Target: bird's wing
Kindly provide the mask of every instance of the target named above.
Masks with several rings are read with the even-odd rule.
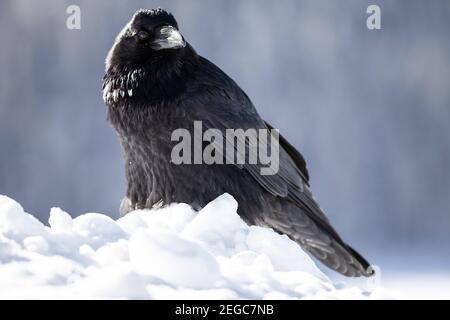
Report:
[[[202,62],[203,68],[196,73],[194,85],[187,88],[186,97],[182,101],[185,105],[185,109],[193,120],[201,120],[203,129],[218,129],[224,133],[226,129],[272,129],[261,118],[248,97],[231,78],[226,75],[217,67],[204,58]],[[309,177],[304,158],[284,137],[279,136],[279,170],[271,175],[261,175],[261,169],[267,167],[259,162],[255,164],[246,163],[238,166],[249,173],[264,189],[276,196],[288,199],[300,205],[307,206],[311,208],[308,212],[312,219],[328,224],[328,219],[312,198],[308,194],[307,190]],[[235,146],[235,153],[247,158],[249,154],[242,154],[234,141],[226,141]],[[246,153],[250,148],[249,140],[243,141],[247,146]],[[224,134],[225,141],[228,136]],[[330,232],[335,233],[330,227]]]
[[[262,163],[237,165],[241,169],[249,173],[255,181],[274,196],[286,199],[290,205],[289,210],[273,210],[264,216],[265,223],[276,231],[287,235],[300,244],[325,264],[335,270],[350,276],[371,275],[367,269],[369,265],[366,260],[344,242],[330,224],[328,219],[315,200],[308,186],[309,176],[304,158],[285,138],[280,136],[279,143],[279,170],[271,175],[261,175],[261,168],[266,167]],[[201,69],[196,75],[192,85],[188,86],[185,97],[182,101],[186,111],[192,120],[201,120],[203,129],[217,129],[224,133],[226,129],[268,129],[273,128],[262,120],[248,97],[231,78],[226,75],[217,67],[203,58]],[[244,157],[248,156],[237,149],[235,141],[227,141],[227,135],[224,134],[225,141],[235,146],[235,153]],[[245,140],[247,153],[250,146],[249,141]],[[223,154],[224,160],[227,155]]]
[[[306,162],[302,154],[294,147],[280,134],[279,135],[279,143],[280,145],[287,153],[292,159],[301,172],[303,180],[307,183],[309,183],[309,173],[306,166]],[[275,129],[274,128],[273,126],[266,121],[265,122],[266,126],[271,130]]]

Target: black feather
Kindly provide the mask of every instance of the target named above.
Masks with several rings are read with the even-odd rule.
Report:
[[[215,65],[197,54],[190,45],[180,49],[153,51],[132,37],[140,27],[149,30],[160,24],[167,24],[179,28],[172,15],[162,10],[143,11],[138,12],[119,35],[107,58],[107,68],[104,80],[104,98],[107,105],[109,120],[117,131],[124,151],[126,176],[128,182],[126,198],[122,202],[121,209],[123,213],[136,209],[175,202],[185,202],[199,209],[218,196],[226,192],[234,196],[239,204],[238,214],[248,223],[272,228],[278,232],[287,235],[330,268],[348,276],[371,276],[368,262],[344,242],[330,224],[309,190],[309,176],[304,158],[284,137],[280,136],[280,169],[276,175],[260,175],[261,164],[229,165],[175,165],[170,162],[171,151],[176,142],[171,142],[171,134],[175,129],[184,128],[192,132],[194,121],[202,121],[204,130],[214,128],[223,131],[227,129],[263,129],[272,127],[261,119],[250,100],[237,84]]]

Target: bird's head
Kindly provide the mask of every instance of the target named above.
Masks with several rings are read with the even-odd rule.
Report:
[[[153,99],[173,97],[184,88],[183,80],[195,67],[197,55],[193,48],[187,44],[178,29],[178,25],[173,15],[159,8],[154,10],[140,10],[136,12],[131,20],[122,30],[117,37],[113,46],[109,52],[106,61],[106,72],[103,82],[103,97],[105,102],[110,105],[123,101],[140,98]]]
[[[106,62],[107,69],[114,66],[129,67],[139,67],[150,61],[166,56],[172,56],[186,47],[186,42],[178,29],[178,25],[173,15],[159,8],[152,10],[140,10],[136,12],[131,20],[118,35],[115,42],[108,55]]]

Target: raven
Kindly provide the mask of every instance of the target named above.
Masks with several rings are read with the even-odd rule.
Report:
[[[239,205],[238,213],[246,223],[271,228],[277,232],[286,235],[328,267],[346,276],[369,276],[374,273],[368,262],[358,253],[343,241],[334,229],[314,198],[309,187],[309,175],[304,158],[283,136],[279,135],[279,171],[271,175],[260,175],[261,163],[240,165],[214,164],[175,164],[171,162],[171,151],[174,144],[170,134],[181,127],[191,131],[194,121],[202,121],[203,127],[225,131],[230,128],[255,129],[272,129],[271,125],[261,119],[249,98],[234,81],[215,65],[198,54],[179,32],[178,24],[172,14],[159,8],[152,10],[138,10],[119,34],[106,59],[106,73],[103,80],[103,97],[108,109],[108,119],[117,132],[124,152],[127,187],[127,193],[121,204],[121,214],[137,209],[152,208],[172,203],[188,203],[198,210],[223,193],[233,194]]]

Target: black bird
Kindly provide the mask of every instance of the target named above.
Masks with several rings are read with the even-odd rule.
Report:
[[[139,10],[119,34],[107,57],[103,88],[103,98],[108,107],[108,119],[118,133],[126,161],[127,193],[121,204],[121,210],[123,214],[136,209],[148,208],[178,202],[191,204],[195,208],[200,208],[225,192],[233,195],[239,204],[238,213],[247,224],[269,227],[281,234],[285,234],[331,269],[347,276],[370,276],[373,272],[364,258],[341,239],[313,197],[309,187],[309,176],[303,156],[283,137],[279,137],[279,171],[273,175],[260,175],[261,164],[230,165],[222,164],[171,164],[171,151],[175,143],[170,138],[175,129],[184,128],[192,132],[194,121],[202,121],[203,129],[214,128],[223,131],[228,128],[257,129],[271,129],[270,125],[261,119],[249,98],[231,78],[215,65],[199,55],[183,38],[173,15],[161,9],[151,10]]]

